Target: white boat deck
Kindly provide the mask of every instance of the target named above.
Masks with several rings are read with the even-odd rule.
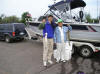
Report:
[[[90,32],[76,31],[72,31],[70,37],[71,35],[70,39],[72,40],[85,41],[92,42],[96,42],[100,43],[100,32],[96,32],[92,33],[94,32]],[[32,30],[30,30],[31,32],[29,33],[33,33],[29,35],[33,36],[34,36],[34,34],[37,34],[42,36],[43,34],[42,35],[42,30],[39,30],[38,27],[34,26],[31,26],[28,28]],[[32,35],[32,34],[33,34],[33,35]]]

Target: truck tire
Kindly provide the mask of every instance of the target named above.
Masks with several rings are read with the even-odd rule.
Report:
[[[18,41],[24,41],[24,38],[22,38]]]
[[[87,58],[91,57],[93,53],[93,51],[91,47],[87,46],[81,46],[79,52],[82,57]]]
[[[12,41],[10,37],[8,35],[7,37],[6,35],[5,40],[7,43],[11,43]]]

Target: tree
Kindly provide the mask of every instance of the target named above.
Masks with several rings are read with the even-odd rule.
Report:
[[[88,15],[86,12],[85,16],[88,23],[99,23],[99,20],[96,18],[91,18],[91,16],[88,12]]]
[[[0,25],[2,22],[2,18],[0,16]]]
[[[2,19],[2,23],[16,23],[20,22],[19,18],[15,16],[8,16],[10,17],[5,17]]]
[[[25,24],[26,24],[27,21],[32,21],[32,18],[30,13],[28,12],[24,12],[21,17],[21,22]]]
[[[89,13],[87,14],[86,12],[85,16],[88,23],[92,23],[93,21],[90,14]]]
[[[2,23],[2,19],[6,16],[3,14],[1,14],[0,17],[0,23]]]

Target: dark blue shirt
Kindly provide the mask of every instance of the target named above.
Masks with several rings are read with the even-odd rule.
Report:
[[[47,21],[45,25],[45,28],[43,30],[43,37],[45,37],[45,33],[47,33],[47,38],[53,38],[54,36],[54,27],[52,26],[56,26],[53,22],[52,25]]]

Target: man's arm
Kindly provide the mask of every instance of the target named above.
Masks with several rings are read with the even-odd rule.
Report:
[[[41,30],[41,24],[39,24],[38,28]]]
[[[47,36],[47,29],[48,31],[47,23],[45,23],[45,36]]]
[[[70,31],[72,31],[72,27],[68,24],[67,24],[69,32]]]

